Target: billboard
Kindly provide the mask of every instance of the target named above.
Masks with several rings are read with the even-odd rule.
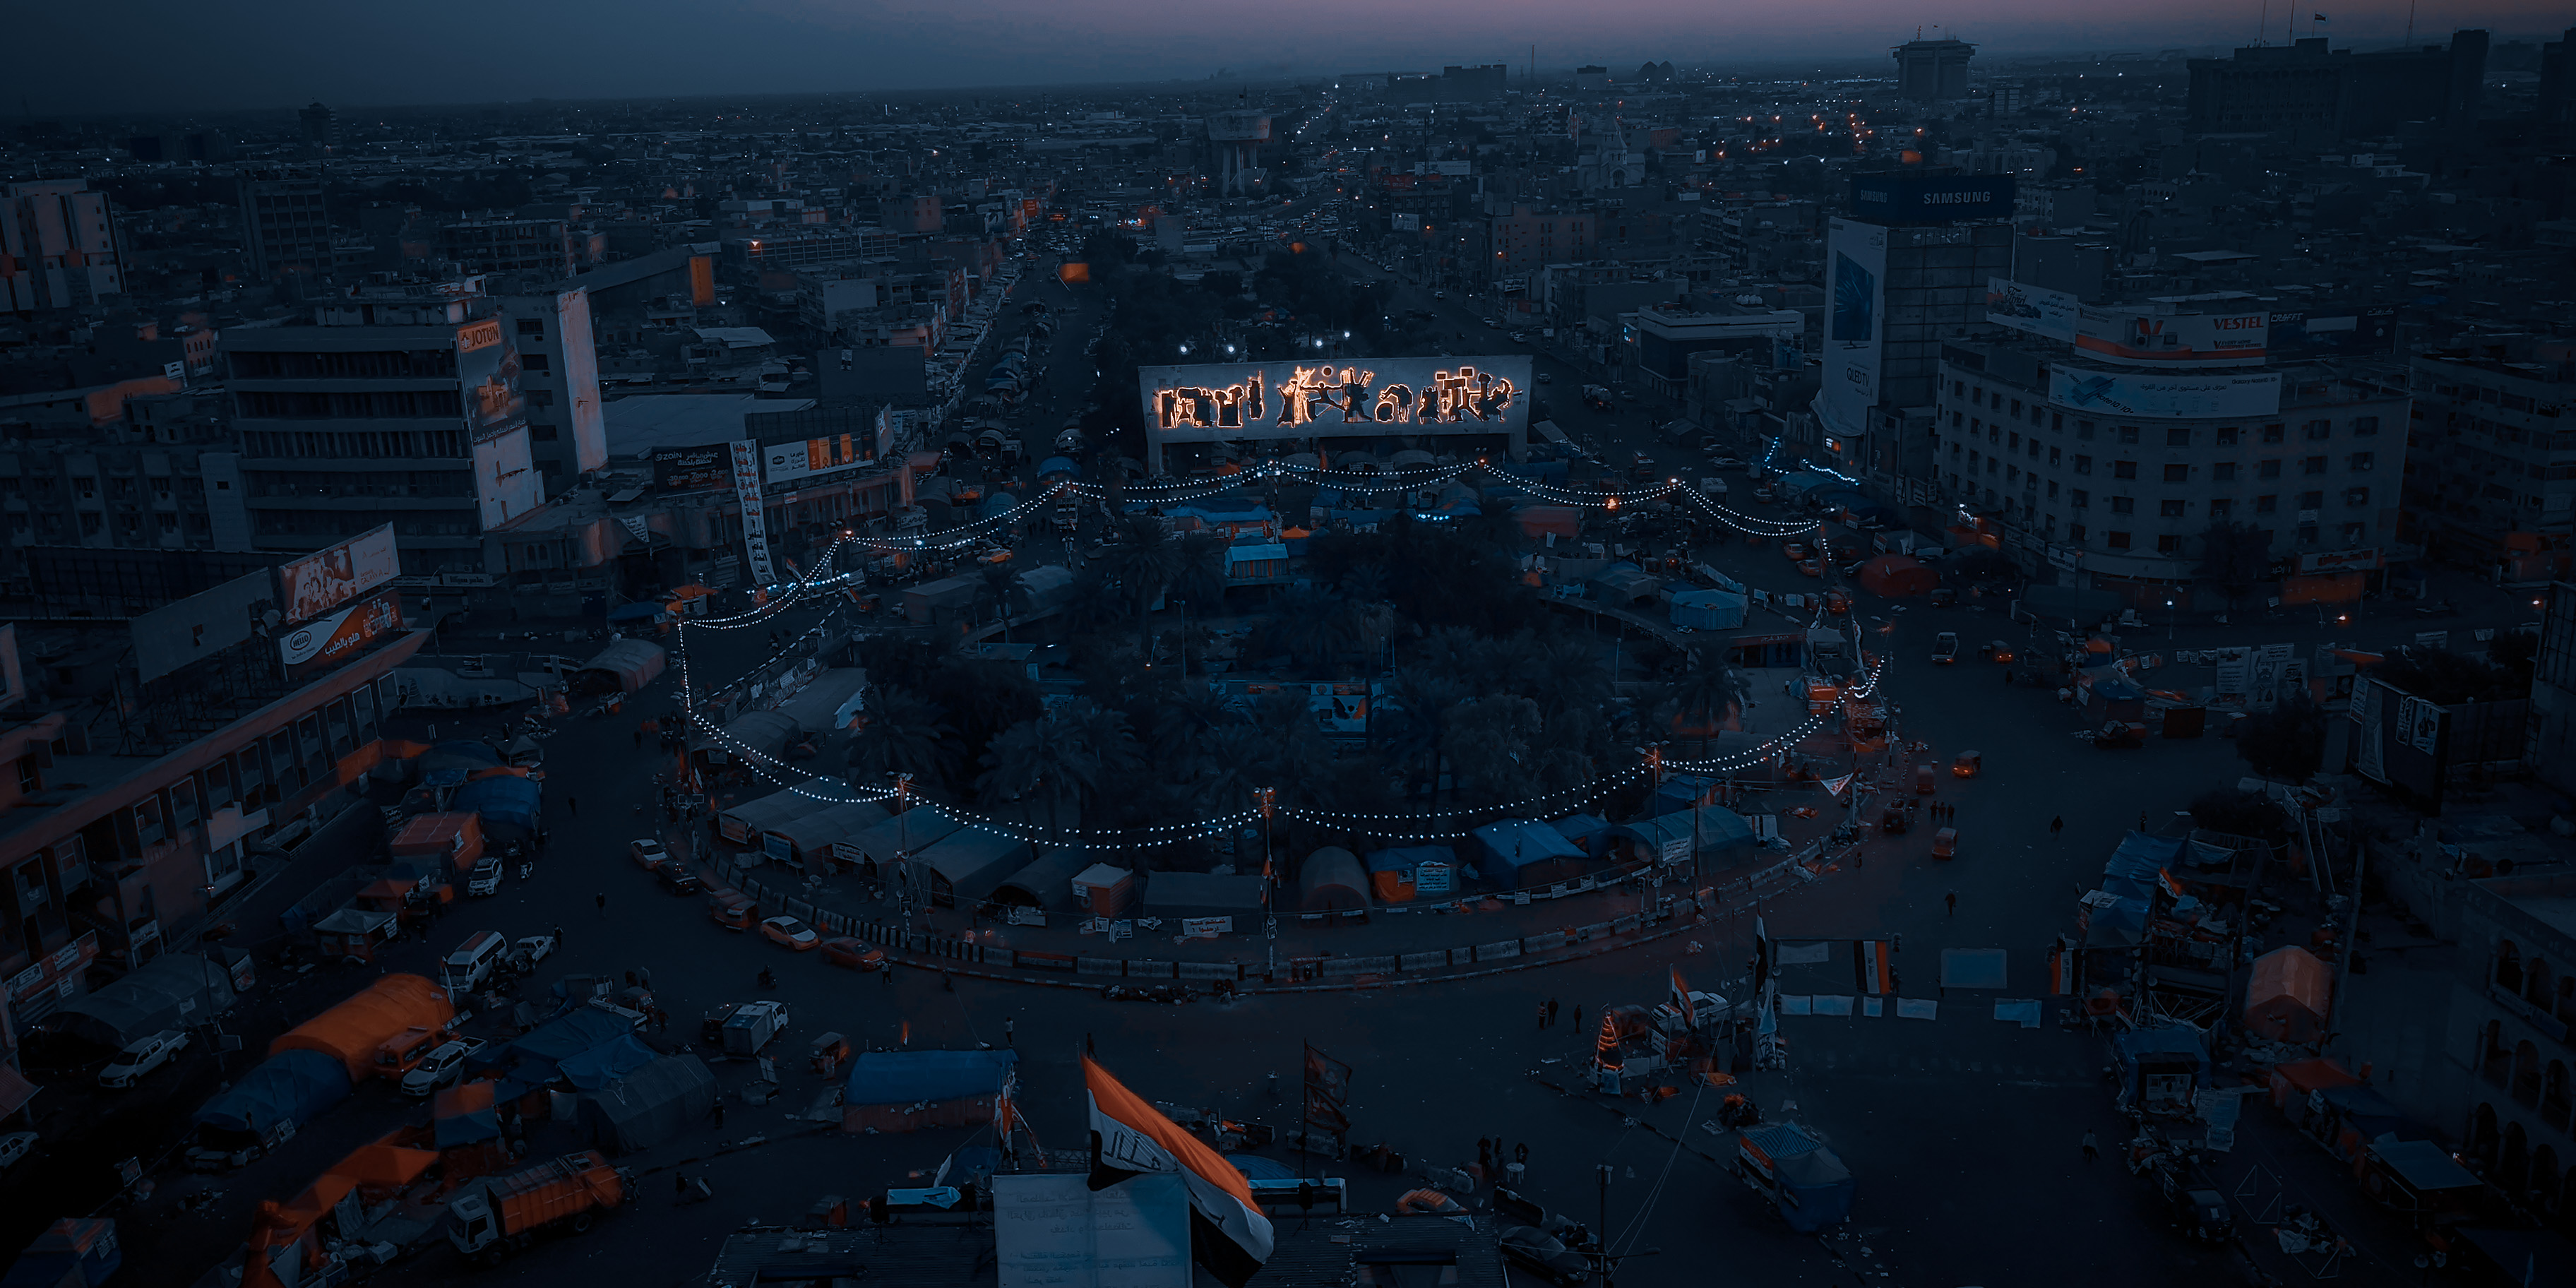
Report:
[[[1855,217],[1882,223],[1919,224],[2010,217],[2015,213],[2016,177],[2011,175],[1939,175],[1885,173],[1854,176],[1851,209]]]
[[[787,482],[867,464],[876,458],[866,435],[843,433],[795,442],[764,445],[762,467],[764,481],[772,483]]]
[[[2129,310],[2084,307],[2078,316],[2074,345],[2088,357],[2111,363],[2132,366],[2199,368],[2260,365],[2265,361],[2269,324],[2268,312],[2258,309],[2227,313],[2162,315],[2137,313]]]
[[[289,623],[308,621],[386,583],[399,573],[399,556],[392,524],[386,524],[279,567],[276,571],[284,620]]]
[[[2270,314],[2268,353],[2274,357],[2355,355],[2392,352],[2398,307],[2394,305],[2375,305],[2358,308],[2348,306],[2287,312],[2276,310]]]
[[[2003,278],[1988,278],[1986,317],[1989,322],[2062,342],[2075,342],[2082,305],[2073,294],[2026,285]]]
[[[147,683],[251,638],[260,623],[260,616],[274,605],[275,583],[267,571],[245,575],[134,618],[130,626],[139,678]]]
[[[1859,434],[1867,428],[1867,410],[1878,402],[1887,253],[1887,231],[1878,225],[1834,218],[1829,225],[1828,256],[1831,274],[1824,341],[1824,367],[1818,402],[1832,432],[1841,435]]]
[[[0,625],[0,708],[16,706],[27,698],[27,688],[17,640],[15,623]]]
[[[757,586],[767,587],[776,581],[766,534],[765,507],[762,499],[761,448],[755,440],[745,439],[732,443],[731,461],[748,560]]]
[[[1342,364],[1289,361],[1139,367],[1138,379],[1148,425],[1148,470],[1159,471],[1165,445],[1327,437],[1505,434],[1515,449],[1524,441],[1529,417],[1532,360],[1527,354],[1465,357],[1390,357]]]
[[[345,607],[321,619],[287,631],[279,639],[281,662],[288,680],[299,680],[362,654],[376,641],[403,629],[400,594],[389,590]]]
[[[2279,409],[2281,375],[2277,372],[2236,375],[2190,375],[2175,373],[2116,373],[2054,367],[2050,371],[2050,403],[2073,411],[2145,418],[2222,418],[2272,416]]]
[[[723,489],[732,486],[732,449],[729,442],[697,445],[658,447],[651,454],[656,492],[666,495]]]

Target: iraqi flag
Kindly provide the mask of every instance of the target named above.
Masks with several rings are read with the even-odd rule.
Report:
[[[1230,1288],[1241,1288],[1265,1263],[1274,1247],[1272,1225],[1254,1202],[1245,1176],[1208,1146],[1186,1132],[1124,1086],[1087,1055],[1081,1059],[1090,1102],[1090,1187],[1094,1192],[1147,1172],[1181,1174],[1190,1200],[1192,1260]]]

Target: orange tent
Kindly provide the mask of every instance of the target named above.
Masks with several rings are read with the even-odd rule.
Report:
[[[2323,1037],[2332,984],[2330,972],[2323,962],[2303,948],[2293,946],[2279,949],[2255,959],[2247,991],[2243,1017],[2248,1028],[2272,1041],[2310,1043]]]
[[[274,1040],[267,1052],[272,1056],[287,1050],[315,1050],[334,1056],[346,1064],[353,1082],[362,1082],[376,1070],[375,1055],[378,1045],[415,1027],[437,1029],[447,1026],[455,1011],[444,990],[424,976],[391,973],[358,994]]]
[[[332,1174],[367,1190],[394,1190],[410,1184],[440,1159],[435,1151],[408,1148],[377,1142],[359,1148],[333,1167]]]
[[[2294,1097],[2303,1101],[2308,1093],[2333,1087],[2358,1085],[2359,1080],[2334,1059],[2315,1058],[2281,1064],[2273,1069],[2269,1078],[2270,1098],[2276,1108],[2285,1108]]]

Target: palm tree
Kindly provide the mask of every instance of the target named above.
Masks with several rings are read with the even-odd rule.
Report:
[[[1386,693],[1387,709],[1377,720],[1395,764],[1422,763],[1432,798],[1437,799],[1445,731],[1452,711],[1467,698],[1470,689],[1453,673],[1414,666],[1400,671]]]
[[[1275,601],[1272,617],[1264,632],[1273,645],[1288,653],[1301,664],[1329,663],[1334,655],[1354,642],[1356,623],[1350,602],[1324,589],[1307,586],[1290,588]]]
[[[1741,712],[1750,688],[1742,672],[1722,664],[1697,666],[1665,689],[1653,707],[1657,735],[1675,735],[1708,741]]]
[[[853,785],[863,790],[879,787],[890,774],[910,773],[927,785],[945,783],[955,769],[955,732],[939,705],[907,687],[880,686],[874,711],[849,744],[848,759]]]
[[[1178,598],[1200,606],[1202,618],[1215,614],[1221,608],[1226,585],[1226,555],[1229,543],[1215,532],[1193,532],[1182,537],[1176,544],[1175,572],[1168,587]]]
[[[1099,765],[1088,749],[1063,734],[1048,717],[1042,717],[1017,723],[993,738],[982,758],[985,770],[975,781],[980,801],[1017,800],[1023,803],[1024,816],[1030,797],[1042,792],[1045,796],[1049,835],[1062,842],[1058,804],[1069,791],[1078,796],[1095,782]]]
[[[1104,566],[1104,574],[1127,599],[1131,612],[1142,616],[1169,587],[1180,568],[1180,552],[1158,516],[1132,515],[1119,519],[1114,540],[1102,548],[1097,558]]]
[[[991,605],[1000,617],[1006,644],[1010,639],[1011,616],[1015,605],[1026,605],[1028,592],[1009,562],[982,564],[979,570],[979,600]]]

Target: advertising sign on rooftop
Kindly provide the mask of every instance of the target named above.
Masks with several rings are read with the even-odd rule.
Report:
[[[288,679],[295,680],[328,669],[368,651],[373,642],[403,629],[400,594],[389,591],[349,605],[322,619],[288,631],[279,640],[281,661]]]
[[[151,681],[249,639],[258,627],[261,613],[271,607],[277,590],[269,572],[263,571],[245,575],[134,618],[130,625],[139,680]]]
[[[287,623],[308,621],[386,583],[399,573],[400,563],[393,526],[386,524],[279,567],[276,574]]]
[[[2230,313],[2180,314],[2147,314],[2124,309],[2085,307],[2078,318],[2074,343],[2078,350],[2097,360],[2128,366],[2179,368],[2204,368],[2261,365],[2265,359],[2270,316],[2262,308]]]
[[[1529,416],[1532,359],[1526,354],[1477,357],[1394,357],[1311,364],[1294,361],[1139,367],[1138,379],[1147,420],[1149,469],[1158,468],[1164,444],[1359,437],[1500,434],[1516,446],[1524,440]]]
[[[2163,419],[2254,417],[2274,415],[2280,407],[2280,372],[2238,374],[2118,373],[2056,367],[2051,368],[2049,402],[2074,412]]]
[[[1892,224],[1944,223],[2011,216],[2015,211],[2016,177],[2008,174],[1944,175],[1884,173],[1854,176],[1851,210],[1855,218],[1875,223]]]
[[[2022,284],[2006,278],[1989,278],[1987,293],[1987,321],[2061,342],[2075,342],[2082,305],[2074,294]]]
[[[732,443],[722,443],[657,447],[652,451],[655,491],[664,495],[717,490],[732,486]]]

